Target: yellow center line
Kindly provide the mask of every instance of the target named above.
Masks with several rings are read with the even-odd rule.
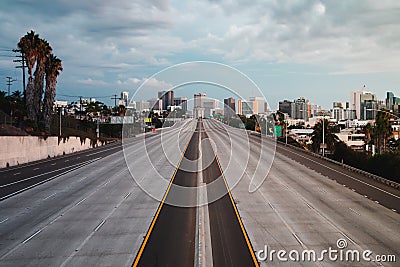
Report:
[[[158,217],[163,206],[165,202],[165,200],[169,192],[175,178],[177,172],[179,168],[188,147],[193,136],[195,132],[196,131],[193,131],[190,137],[188,142],[185,147],[182,153],[181,157],[177,166],[170,181],[166,191],[160,204],[152,221],[141,246],[138,253],[132,266],[134,267],[138,266],[138,264],[145,248],[147,244],[149,238],[151,234]]]

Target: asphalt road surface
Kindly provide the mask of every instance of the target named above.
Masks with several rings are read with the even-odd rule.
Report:
[[[290,251],[295,250],[300,252],[312,249],[318,253],[330,247],[337,250],[337,240],[345,240],[347,244],[345,249],[356,250],[360,252],[368,250],[372,251],[372,261],[363,261],[353,262],[336,260],[332,261],[325,257],[322,261],[280,261],[275,257],[261,260],[259,266],[398,266],[400,255],[399,245],[400,235],[400,215],[396,211],[381,204],[388,200],[395,204],[400,193],[381,185],[372,188],[369,196],[359,193],[358,185],[344,186],[344,180],[339,181],[342,170],[341,166],[336,166],[337,173],[330,168],[331,166],[324,167],[325,162],[314,158],[303,157],[295,158],[299,152],[279,145],[276,147],[267,140],[248,134],[244,131],[229,127],[214,120],[205,120],[204,125],[207,132],[216,145],[216,151],[241,217],[254,249],[258,252],[265,249]],[[256,191],[249,191],[251,180],[263,175],[267,177]],[[368,177],[360,177],[355,173],[348,173],[347,179],[353,181],[351,177],[359,179],[368,184],[375,185]],[[375,191],[383,193],[380,201],[373,198]],[[377,261],[381,255],[392,258],[384,262]],[[317,171],[313,168],[314,161],[319,162]],[[236,184],[233,178],[240,178]]]
[[[140,266],[193,266],[196,261],[197,208],[180,208],[166,204],[176,195],[174,187],[168,189],[172,177],[174,184],[194,187],[198,181],[198,173],[185,171],[187,160],[177,169],[184,150],[187,159],[199,160],[199,133],[202,141],[201,154],[205,169],[202,173],[202,180],[209,184],[212,180],[225,190],[222,198],[208,205],[208,210],[213,266],[255,266],[254,253],[267,246],[271,249],[298,250],[336,248],[337,239],[345,239],[350,249],[371,250],[374,255],[395,255],[397,262],[359,262],[355,263],[326,261],[320,262],[280,262],[275,259],[260,260],[260,266],[344,266],[348,265],[367,266],[397,266],[400,259],[400,236],[399,191],[377,183],[371,179],[279,144],[276,148],[265,140],[225,126],[215,120],[204,120],[202,128],[195,120],[187,120],[163,132],[149,133],[144,138],[135,138],[123,144],[124,151],[119,143],[57,158],[0,170],[0,251],[0,266],[130,266],[137,260]],[[249,192],[250,180],[265,176],[257,191]],[[219,193],[208,189],[208,199]],[[194,202],[197,195],[184,196]],[[206,138],[212,140],[212,149]],[[159,202],[164,195],[164,205]]]
[[[191,266],[195,265],[196,229],[196,207],[176,207],[162,202],[157,212],[135,261],[134,266]],[[212,253],[212,261],[214,266],[257,266],[254,254],[246,233],[240,222],[235,205],[226,187],[217,186],[218,190],[223,189],[222,197],[208,205]],[[203,181],[208,184],[218,180],[224,186],[225,182],[210,143],[204,142],[202,149],[203,163],[212,162],[203,170],[202,177]],[[199,159],[199,135],[202,140],[207,139],[207,133],[203,130],[202,121],[198,121],[195,131],[185,151],[184,157],[193,161]],[[198,185],[198,173],[185,171],[188,166],[180,165],[172,182],[177,185],[191,187]],[[172,189],[167,191],[166,202],[180,192]],[[194,204],[198,195],[193,194],[187,197],[191,197]],[[210,196],[215,192],[207,192]]]
[[[34,187],[55,178],[84,166],[121,150],[121,143],[117,142],[112,144],[70,154],[60,157],[53,158],[25,164],[0,170],[0,201]]]

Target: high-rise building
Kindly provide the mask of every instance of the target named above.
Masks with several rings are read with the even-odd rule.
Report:
[[[288,116],[292,117],[293,118],[294,116],[292,112],[293,110],[294,112],[294,103],[291,101],[289,100],[279,101],[279,111],[283,113],[288,114]]]
[[[202,93],[196,93],[198,94],[194,94],[194,99],[193,116],[196,118],[203,118],[205,115],[204,109],[204,105],[203,104],[206,98],[206,94]]]
[[[206,94],[202,93],[196,93],[198,94],[194,94],[194,108],[199,107],[203,107],[203,103],[206,97]]]
[[[369,92],[363,91],[357,91],[351,93],[350,102],[350,109],[355,110],[357,119],[363,120],[367,119],[367,109],[372,109],[369,107],[373,106],[377,107],[377,102],[376,95]],[[368,106],[364,103],[367,101],[371,101],[376,103],[369,103]]]
[[[235,99],[230,97],[231,98],[228,98],[224,99],[224,116],[229,119],[229,118],[233,117],[236,113],[235,103]]]
[[[387,95],[386,100],[386,105],[387,109],[392,110],[393,110],[394,100],[394,96],[393,92],[387,92],[386,95]]]
[[[254,111],[254,115],[255,114],[265,113],[266,111],[265,106],[266,103],[264,98],[262,97],[250,97],[249,100],[253,102]]]
[[[238,114],[247,116],[255,114],[254,111],[254,104],[257,102],[252,101],[240,100],[242,99],[238,100]]]
[[[365,100],[362,105],[363,107],[363,112],[362,119],[365,120],[374,120],[376,117],[378,110],[378,104],[376,100]]]
[[[339,107],[345,109],[349,108],[349,102],[333,102],[333,108]]]
[[[129,99],[129,92],[124,91],[122,92],[121,93],[121,100],[125,100],[127,103]]]
[[[153,110],[161,110],[162,108],[162,100],[159,98],[153,98],[146,101],[149,102],[149,108]]]
[[[175,104],[173,103],[174,97],[174,93],[171,89],[170,91],[159,91],[158,94],[158,98],[162,100],[162,110],[167,110],[168,108],[168,106],[172,106]]]
[[[304,98],[305,97],[300,97],[294,101],[294,110],[293,114],[295,119],[302,119],[307,121],[311,114],[311,111],[310,104],[309,100]]]
[[[216,109],[218,106],[218,100],[214,99],[206,99],[208,98],[204,99],[202,104],[204,109],[204,116],[207,117],[211,117],[212,115],[212,110]]]
[[[354,111],[349,108],[349,102],[333,102],[333,108],[331,111],[331,118],[335,119],[337,121],[352,119],[354,119],[355,118],[351,115]]]
[[[136,104],[136,109],[138,112],[147,111],[150,109],[150,103],[146,101],[140,100],[142,101],[137,101]]]
[[[184,97],[176,97],[178,98],[174,98],[174,105],[176,106],[180,106],[186,113],[187,109],[187,106],[188,98]]]

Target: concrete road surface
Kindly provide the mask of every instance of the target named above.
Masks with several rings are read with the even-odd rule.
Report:
[[[124,141],[122,145],[116,144],[41,162],[0,170],[0,266],[129,266],[133,264],[143,266],[254,266],[398,266],[400,258],[400,214],[399,191],[380,184],[309,155],[227,126],[213,120],[204,120],[202,125],[195,120],[187,120],[172,127]],[[386,259],[386,262],[360,260],[355,262],[329,258],[320,252],[331,249],[345,253],[349,251],[371,251],[370,260]],[[292,260],[287,257],[312,251],[324,256],[321,260]],[[199,203],[199,199],[217,200],[200,207],[176,207],[177,200],[186,203]],[[182,195],[176,185],[195,189]],[[194,164],[203,172],[193,171]],[[253,260],[258,256],[259,264]]]
[[[400,214],[369,198],[380,196],[382,202],[399,207],[399,192],[377,188],[367,186],[369,191],[370,197],[358,193],[358,183],[343,174],[341,169],[336,172],[332,170],[332,166],[324,167],[325,163],[315,168],[317,160],[299,156],[297,152],[285,147],[278,146],[275,152],[273,146],[263,139],[252,136],[246,137],[243,131],[225,126],[214,120],[205,120],[205,129],[216,145],[217,154],[228,181],[233,180],[234,176],[241,176],[232,193],[255,251],[267,250],[303,251],[312,249],[320,252],[325,249],[338,249],[336,242],[342,238],[348,243],[345,249],[362,251],[372,250],[371,257],[396,258],[396,262],[372,262],[362,261],[355,263],[337,260],[333,261],[326,258],[321,262],[307,262],[278,261],[276,253],[273,259],[269,258],[261,261],[261,266],[314,266],[398,266],[400,259]],[[261,175],[257,168],[263,169],[273,155],[273,163],[269,170],[263,170],[267,176],[259,189],[252,193],[249,192],[249,185],[254,174]],[[249,146],[251,151],[249,160],[239,154],[244,154]],[[342,185],[346,176],[352,188]],[[239,144],[239,149],[231,151],[232,143]],[[346,174],[358,179],[357,174]],[[262,154],[261,149],[267,152]],[[263,146],[259,149],[261,141]]]

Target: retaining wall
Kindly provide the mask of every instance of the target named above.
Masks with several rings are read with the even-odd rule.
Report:
[[[41,137],[33,136],[0,136],[0,168],[17,165],[29,162],[62,155],[90,148],[96,146],[101,145],[101,143],[91,144],[91,139],[85,139],[81,142],[80,137],[70,137],[64,140],[62,138],[59,143],[58,137],[48,137],[45,139]]]

